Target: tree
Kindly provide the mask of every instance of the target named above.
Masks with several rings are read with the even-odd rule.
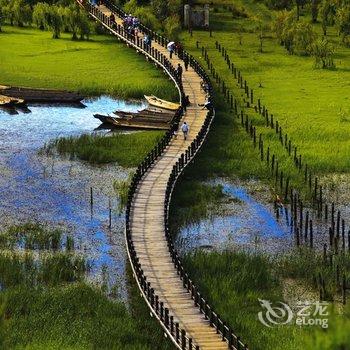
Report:
[[[281,11],[277,16],[274,24],[274,28],[277,37],[282,45],[284,45],[287,50],[290,54],[296,53],[300,55],[307,55],[311,54],[311,47],[316,38],[316,35],[311,24],[301,21],[296,23],[296,17],[294,11]]]
[[[77,40],[78,38],[77,34],[78,34],[80,22],[81,21],[80,10],[76,5],[71,5],[66,11],[66,20],[69,28],[72,34],[72,40]]]
[[[38,3],[34,6],[33,15],[33,21],[37,27],[41,30],[44,30],[47,25],[48,20],[49,18],[50,10],[50,6],[46,3],[40,3],[42,2]]]
[[[53,36],[54,39],[59,39],[63,24],[62,18],[59,12],[59,8],[58,7],[54,5],[55,6],[50,6],[50,10],[48,16],[47,27],[51,29]]]
[[[312,22],[315,23],[317,22],[318,14],[318,12],[319,0],[311,0],[311,10]]]
[[[332,45],[330,44],[326,38],[322,38],[315,41],[312,47],[312,54],[315,58],[315,66],[318,68],[323,68],[321,69],[329,68],[333,68],[335,67],[333,59],[334,53],[334,49]]]
[[[264,0],[265,4],[270,8],[276,10],[278,10],[291,9],[292,1],[288,0]]]
[[[85,36],[88,41],[90,35],[91,29],[89,20],[86,13],[82,11],[80,11],[80,18],[78,24],[78,29],[81,41],[82,40],[83,40]]]
[[[32,13],[31,9],[29,5],[25,4],[24,0],[14,0],[12,3],[12,7],[13,19],[16,24],[20,27],[24,27],[24,24],[30,24],[32,20]]]
[[[332,1],[334,0],[322,0],[322,1],[319,8],[319,13],[321,17],[321,22],[324,36],[328,35],[327,34],[327,26],[332,25],[334,25],[334,20],[336,12],[336,4]]]
[[[2,14],[2,10],[0,6],[0,32],[3,30],[1,29],[2,23],[2,17],[3,19]]]
[[[263,23],[261,19],[258,19],[258,29],[259,35],[258,33],[259,45],[259,52],[262,53],[263,53],[263,41],[265,37],[264,36],[264,28]]]
[[[181,11],[182,4],[181,0],[152,0],[151,3],[152,10],[153,12],[160,21],[165,21],[167,17],[175,15],[179,15]]]
[[[160,29],[161,27],[161,25],[155,14],[151,12],[147,9],[144,7],[140,7],[135,11],[134,15],[142,19],[142,23],[146,26],[156,31]]]
[[[342,42],[346,44],[346,45],[350,45],[350,38],[349,40],[350,34],[350,5],[345,5],[343,6],[338,8],[336,12],[336,21],[339,32],[339,34],[342,38]]]
[[[297,10],[296,13],[296,17],[297,21],[299,20],[300,16],[300,7],[303,7],[305,5],[306,1],[307,0],[295,0]]]
[[[124,9],[126,13],[129,13],[134,14],[138,7],[138,3],[137,0],[130,0],[124,5]]]
[[[5,19],[9,22],[10,22],[11,26],[14,25],[14,16],[12,3],[9,1],[8,1],[5,0],[0,3],[3,17]]]
[[[168,5],[167,7],[168,11],[168,15],[172,15],[179,16],[182,11],[182,1],[180,0],[169,0],[167,1]]]
[[[174,41],[177,41],[179,37],[179,35],[181,31],[180,19],[179,18],[177,15],[174,15],[167,18],[164,23],[164,29],[167,37]]]
[[[68,33],[71,31],[70,26],[70,20],[69,18],[71,14],[71,11],[69,7],[65,6],[59,6],[58,11],[61,17],[62,21],[62,30],[67,33]]]
[[[154,13],[156,17],[162,21],[165,20],[168,14],[167,8],[168,6],[168,1],[160,0],[152,0],[151,2],[152,12]]]
[[[312,45],[314,42],[316,38],[316,34],[313,29],[312,25],[310,23],[302,22],[297,22],[299,23],[294,23],[293,28],[293,46],[296,51],[299,55],[310,55],[312,52]]]
[[[275,31],[278,40],[279,40],[280,44],[284,46],[290,54],[294,53],[293,41],[294,37],[294,24],[296,19],[296,15],[295,11],[287,11],[285,10],[278,13],[273,27]]]

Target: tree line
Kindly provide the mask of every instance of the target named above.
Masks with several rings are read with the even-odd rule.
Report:
[[[46,2],[38,2],[34,4],[31,4],[24,0],[0,0],[0,11],[1,23],[6,23],[12,25],[16,25],[20,27],[35,25],[41,30],[51,30],[54,39],[59,38],[62,32],[67,32],[72,33],[72,40],[82,39],[89,39],[90,34],[92,29],[86,13],[82,10],[73,2],[69,4],[62,3],[50,4]]]
[[[38,0],[7,0],[0,0],[0,32],[1,30],[1,23],[7,23],[11,25],[24,26],[34,24],[42,30],[51,30],[53,34],[53,38],[59,38],[62,32],[72,32],[72,39],[82,38],[89,38],[91,30],[87,16],[84,12],[80,10],[73,0]],[[181,31],[182,9],[182,0],[115,0],[116,4],[123,7],[125,11],[139,17],[145,25],[157,31],[161,31],[173,40],[177,40]],[[101,32],[100,28],[96,28],[97,33]]]
[[[300,19],[301,9],[306,8],[310,11],[312,20],[313,23],[320,22],[325,36],[327,35],[327,26],[336,26],[343,43],[350,46],[350,2],[347,0],[292,0],[294,1],[286,0],[263,0],[267,5],[270,8],[278,10],[292,10],[295,6],[296,10],[295,16],[297,21]]]
[[[290,54],[307,55],[313,55],[315,58],[315,63],[317,67],[326,68],[331,68],[335,67],[333,57],[335,52],[334,47],[327,38],[327,30],[329,26],[335,26],[337,30],[342,44],[350,47],[350,3],[346,0],[314,0],[311,4],[311,13],[312,23],[301,21],[299,16],[298,9],[289,11],[285,10],[279,12],[276,17],[274,24],[274,30],[281,45],[283,45]],[[312,24],[321,21],[323,32],[323,37],[319,37],[314,30]]]
[[[326,37],[319,38],[314,29],[311,23],[303,21],[299,21],[295,10],[289,11],[285,10],[279,12],[276,17],[273,28],[280,43],[285,47],[289,54],[305,55],[303,56],[311,55],[315,57],[315,66],[321,68],[331,68],[335,67],[333,58],[334,54],[334,48]]]
[[[128,1],[119,1],[118,4],[122,6],[126,12],[134,15],[141,19],[143,24],[157,31],[161,31],[172,40],[177,40],[181,31],[182,4],[182,0],[130,0]]]

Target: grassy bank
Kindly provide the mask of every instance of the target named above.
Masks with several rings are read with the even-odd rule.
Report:
[[[4,26],[0,38],[0,84],[5,85],[22,86],[57,89],[75,90],[87,95],[109,94],[122,98],[142,98],[144,94],[153,94],[171,100],[178,100],[178,93],[173,84],[161,71],[146,61],[142,55],[137,55],[134,50],[127,48],[125,44],[117,41],[114,37],[104,35],[92,36],[90,41],[72,41],[69,34],[63,34],[61,39],[52,39],[51,33],[38,30]]]
[[[83,257],[74,252],[74,240],[68,239],[61,231],[49,231],[36,224],[28,224],[21,226],[13,227],[8,231],[0,233],[0,283],[2,288],[0,292],[0,349],[49,349],[53,350],[64,349],[76,350],[89,349],[172,349],[171,345],[164,339],[163,334],[154,320],[150,319],[146,306],[138,296],[135,285],[131,285],[131,295],[130,310],[120,301],[107,298],[100,288],[91,286],[85,282],[86,264]],[[131,277],[129,283],[134,284]]]
[[[256,99],[260,98],[278,120],[302,153],[308,163],[318,172],[324,173],[349,171],[349,164],[345,156],[350,150],[350,140],[348,135],[350,110],[348,104],[347,87],[350,76],[350,49],[343,48],[338,52],[336,60],[341,60],[341,66],[335,70],[328,70],[314,69],[313,58],[288,55],[283,47],[279,46],[272,33],[268,33],[264,43],[264,53],[259,53],[257,33],[216,32],[211,40],[206,33],[197,32],[192,40],[186,39],[193,51],[195,47],[195,40],[199,40],[201,44],[208,48],[209,55],[219,73],[238,96],[242,94],[220,53],[215,48],[215,40],[219,41],[228,49],[228,53],[247,81],[250,87],[254,89]],[[269,132],[260,127],[257,131],[270,139]],[[243,37],[241,45],[237,44],[239,34]],[[247,110],[249,114],[253,115],[253,110]],[[201,55],[197,49],[196,54]]]
[[[286,258],[269,258],[262,255],[254,255],[239,251],[230,252],[214,253],[195,252],[185,257],[184,261],[187,269],[198,284],[202,292],[220,315],[248,344],[249,348],[258,350],[263,349],[289,350],[296,349],[346,349],[350,346],[349,331],[349,303],[340,317],[336,308],[329,307],[329,329],[325,330],[317,327],[300,327],[293,324],[276,326],[269,328],[258,321],[258,313],[263,310],[258,299],[270,300],[275,306],[279,301],[286,302],[291,306],[296,306],[296,300],[317,300],[317,292],[313,285],[314,273],[324,272],[328,269],[320,264],[305,264],[307,256],[314,253],[294,253]],[[292,295],[300,299],[290,299],[286,296],[284,284],[287,279],[293,286]],[[318,258],[314,257],[310,260],[315,263]]]
[[[202,46],[206,48],[210,59],[216,71],[224,80],[237,99],[243,102],[245,93],[238,85],[221,54],[215,49],[215,41],[219,41],[226,49],[235,66],[240,69],[250,88],[254,89],[255,103],[259,97],[280,124],[302,156],[303,164],[307,163],[309,171],[319,178],[323,186],[333,192],[339,191],[341,179],[334,174],[348,173],[350,169],[346,156],[349,152],[350,140],[348,133],[348,117],[350,112],[347,101],[347,83],[349,79],[350,49],[340,45],[334,28],[328,29],[328,38],[336,48],[335,62],[337,67],[335,70],[314,69],[314,57],[289,55],[285,49],[279,45],[273,31],[269,27],[273,23],[274,13],[261,3],[246,0],[237,2],[234,7],[238,7],[248,16],[234,18],[231,13],[220,5],[224,1],[215,1],[211,15],[213,38],[205,31],[194,31],[192,37],[186,32],[181,33],[186,48],[206,66],[201,50]],[[259,151],[255,150],[256,155],[251,156],[252,151],[247,152],[247,148],[243,146],[244,142],[243,130],[238,120],[230,125],[230,130],[224,130],[221,124],[223,119],[219,116],[216,121],[216,127],[222,129],[216,140],[218,148],[206,149],[203,159],[202,173],[214,173],[209,170],[203,170],[209,159],[209,151],[217,160],[212,163],[222,175],[230,177],[248,175],[264,180],[270,176],[270,171],[257,161]],[[257,135],[263,135],[265,154],[268,147],[271,154],[275,155],[279,162],[279,170],[287,177],[291,179],[290,185],[303,193],[307,199],[310,195],[303,178],[303,171],[299,172],[274,131],[266,126],[265,120],[251,108],[245,108],[245,112],[254,123]],[[226,106],[218,104],[219,114],[223,113],[233,119],[233,112]],[[259,29],[261,23],[263,28],[263,53],[260,52]],[[234,167],[230,166],[240,152],[245,159]],[[302,21],[309,21],[309,15],[305,9]],[[315,24],[313,29],[320,34],[320,24]],[[274,188],[275,180],[269,182]],[[322,175],[333,177],[331,184],[329,178]],[[231,141],[237,138],[242,142]],[[198,40],[199,49],[195,48]],[[222,150],[221,145],[228,145]]]
[[[87,161],[93,164],[101,164],[115,162],[124,167],[135,167],[142,161],[147,154],[158,142],[162,138],[163,133],[159,131],[149,131],[145,132],[140,132],[129,134],[124,134],[118,133],[111,136],[91,135],[84,135],[77,137],[61,138],[52,142],[44,148],[44,152],[51,153],[56,151],[61,155],[68,156],[72,159],[77,158],[81,160]]]

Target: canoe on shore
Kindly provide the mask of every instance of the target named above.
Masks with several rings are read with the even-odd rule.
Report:
[[[178,109],[179,108],[179,104],[174,103],[163,100],[153,95],[151,96],[144,95],[146,96],[144,96],[150,105],[160,108],[174,111]]]
[[[0,85],[0,95],[6,96],[12,98],[24,100],[27,103],[79,103],[84,97],[77,93],[68,91],[60,90],[39,89],[33,88],[4,86]]]
[[[126,129],[137,129],[160,130],[165,130],[169,129],[169,123],[164,121],[157,120],[153,121],[149,120],[144,120],[141,118],[123,118],[115,117],[107,115],[94,114],[94,117],[100,120],[104,124],[108,124],[114,127]]]
[[[113,113],[117,115],[125,115],[144,116],[156,116],[169,117],[173,117],[175,113],[171,111],[167,110],[162,110],[158,109],[152,110],[154,109],[145,109],[135,112],[130,112],[119,110],[114,111]]]
[[[148,120],[150,119],[155,120],[155,119],[163,121],[170,121],[174,118],[174,113],[168,113],[170,112],[162,113],[143,110],[138,112],[130,112],[120,111],[116,110],[113,114],[118,117],[123,118],[137,118],[137,119],[141,118],[144,120]]]
[[[5,107],[12,107],[17,105],[21,105],[25,103],[26,102],[22,99],[0,95],[0,106]]]

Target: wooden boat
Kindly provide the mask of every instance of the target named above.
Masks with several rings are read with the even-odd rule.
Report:
[[[136,112],[129,112],[117,110],[114,113],[113,111],[114,114],[119,116],[126,115],[130,115],[143,117],[154,116],[166,118],[173,118],[174,116],[174,112],[171,112],[167,110],[160,111],[162,110],[157,110],[143,109],[143,110]]]
[[[150,96],[145,95],[144,97],[145,97],[149,104],[156,107],[161,108],[168,110],[172,110],[174,111],[178,109],[179,108],[179,104],[174,103],[170,102],[160,99],[155,96],[154,95]]]
[[[9,97],[17,99],[24,100],[28,103],[79,103],[84,97],[78,93],[61,90],[55,90],[41,89],[22,87],[0,86],[0,94]]]
[[[131,120],[129,119],[139,120],[145,122],[159,121],[160,122],[169,122],[173,119],[174,115],[172,114],[145,114],[140,112],[138,113],[119,111],[115,111],[117,112],[113,113],[116,117]]]
[[[158,113],[170,113],[174,114],[174,111],[169,110],[153,106],[149,105],[146,109],[141,110],[141,112]]]
[[[4,95],[0,95],[0,106],[7,107],[12,107],[17,105],[21,105],[25,103],[26,102],[22,99],[11,97],[6,96]]]
[[[100,120],[102,123],[111,125],[111,126],[119,128],[141,129],[156,130],[165,130],[169,129],[169,123],[162,121],[155,121],[153,122],[149,121],[145,121],[140,118],[139,119],[133,118],[123,118],[115,117],[107,115],[108,116],[98,114],[94,114],[94,117]]]

